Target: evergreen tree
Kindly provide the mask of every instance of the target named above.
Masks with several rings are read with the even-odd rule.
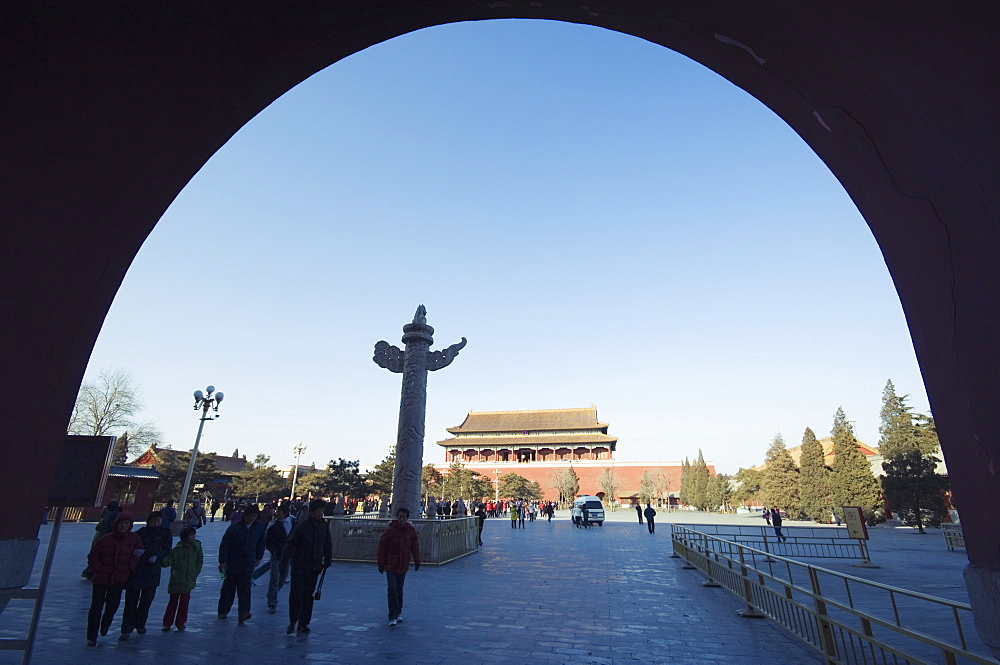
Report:
[[[123,465],[127,464],[129,455],[129,440],[128,433],[127,431],[118,436],[113,447],[111,463],[115,465]]]
[[[834,458],[831,476],[831,492],[833,499],[834,509],[839,517],[843,519],[842,506],[858,506],[862,508],[866,520],[870,525],[883,520],[881,486],[872,473],[870,464],[860,450],[851,425],[847,420],[842,408],[837,408],[831,433],[834,441]]]
[[[823,448],[810,428],[806,428],[802,440],[799,471],[800,497],[803,511],[808,518],[814,521],[822,523],[830,522],[832,503],[829,474],[830,470],[825,464]]]
[[[915,447],[910,451],[896,456],[882,464],[886,474],[882,479],[882,485],[889,508],[900,516],[904,524],[917,527],[920,533],[925,533],[923,525],[939,526],[946,509],[943,494],[948,487],[948,478],[935,472],[938,459],[929,455],[924,455]]]
[[[936,455],[940,453],[940,445],[933,416],[916,413],[913,417],[914,430],[917,447],[924,456],[932,455]]]
[[[532,500],[540,500],[542,497],[542,490],[540,486],[536,481],[532,481],[516,473],[505,473],[499,477],[499,494],[501,498]]]
[[[797,517],[801,509],[801,503],[799,489],[799,471],[787,450],[782,436],[779,432],[774,437],[766,454],[764,468],[762,472],[760,498],[766,507],[777,507],[784,510],[791,516]]]
[[[178,501],[190,461],[190,452],[179,452],[168,457],[162,467],[157,469],[161,475],[160,483],[154,495],[159,500],[173,499]],[[189,501],[198,486],[206,487],[218,476],[215,453],[199,453],[196,459],[191,481]]]
[[[740,468],[734,478],[737,486],[732,498],[733,502],[739,505],[750,505],[758,501],[758,494],[761,488],[762,471],[750,468]]]
[[[718,473],[710,479],[708,490],[709,505],[709,509],[724,512],[729,512],[734,493],[732,486],[733,477],[722,473]]]
[[[436,470],[432,462],[423,466],[422,475],[422,494],[426,497],[431,495],[436,496],[440,494],[441,484],[443,480],[442,474]]]
[[[233,481],[233,492],[239,496],[253,496],[255,501],[276,499],[281,497],[287,488],[287,483],[274,466],[268,464],[270,457],[259,453],[252,464],[248,463],[245,470],[238,478]]]
[[[327,487],[329,494],[334,497],[355,498],[360,498],[366,495],[368,488],[363,477],[360,473],[359,461],[353,461],[340,458],[336,460],[330,460],[327,466],[327,474],[328,478]]]
[[[708,494],[708,485],[711,474],[707,467],[702,451],[699,448],[698,458],[692,466],[690,471],[691,487],[689,496],[690,504],[700,510],[707,510],[710,502]]]
[[[443,477],[440,487],[443,498],[450,500],[456,500],[460,497],[464,500],[478,500],[494,494],[493,483],[482,477],[479,473],[467,468],[462,462],[453,462],[450,466],[447,473]]]
[[[899,397],[896,393],[893,383],[890,379],[884,388],[882,398],[882,406],[880,412],[880,432],[879,449],[884,458],[890,459],[915,449],[917,445],[912,415],[909,408],[906,404],[906,396]]]
[[[368,473],[364,475],[364,480],[368,487],[368,494],[377,495],[386,497],[391,496],[394,481],[395,455],[395,447],[392,447],[389,454],[377,465]]]
[[[681,486],[679,492],[679,500],[682,505],[691,505],[690,497],[691,485],[691,464],[686,456],[682,464],[681,477]]]

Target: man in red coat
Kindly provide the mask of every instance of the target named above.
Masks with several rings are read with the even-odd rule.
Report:
[[[392,521],[383,533],[378,544],[377,554],[378,572],[386,574],[389,626],[392,627],[402,620],[401,611],[403,604],[403,590],[404,582],[411,558],[414,563],[414,571],[419,570],[421,559],[418,535],[413,526],[408,523],[410,512],[405,508],[399,508],[396,514],[396,519]]]
[[[101,636],[107,634],[121,600],[123,590],[131,572],[139,562],[139,558],[144,552],[144,547],[141,537],[132,531],[133,517],[130,512],[121,512],[114,521],[110,533],[101,537],[94,543],[88,556],[89,567],[93,574],[92,602],[88,613],[87,642],[88,646],[96,646],[99,627]]]

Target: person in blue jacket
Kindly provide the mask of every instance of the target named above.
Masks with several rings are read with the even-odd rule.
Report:
[[[260,510],[255,504],[245,509],[241,520],[235,522],[228,527],[219,545],[219,569],[224,577],[218,607],[218,619],[225,619],[232,608],[235,597],[238,595],[238,622],[242,623],[251,618],[251,575],[263,557],[265,549],[265,527],[257,519]]]

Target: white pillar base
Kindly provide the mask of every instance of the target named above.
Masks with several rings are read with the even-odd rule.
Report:
[[[0,613],[5,609],[6,605],[13,595],[19,591],[28,583],[39,545],[39,539],[22,539],[0,540]]]
[[[1000,659],[1000,566],[977,566],[970,564],[964,571],[964,577],[973,611],[977,631],[980,637],[989,648],[994,658]]]

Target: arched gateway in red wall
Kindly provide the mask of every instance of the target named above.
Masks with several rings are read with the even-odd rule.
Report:
[[[348,0],[287,3],[276,0],[47,3],[13,0],[0,7],[2,63],[2,270],[3,340],[0,351],[5,434],[0,481],[0,504],[8,508],[8,518],[0,522],[0,589],[22,585],[33,557],[38,520],[73,401],[102,322],[133,256],[168,205],[210,156],[253,116],[304,78],[368,46],[416,29],[456,21],[498,18],[552,19],[605,27],[661,44],[699,61],[756,97],[786,121],[819,155],[847,190],[872,229],[894,280],[910,329],[962,514],[970,562],[966,577],[982,637],[1000,655],[1000,417],[1000,249],[998,151],[1000,85],[997,4],[982,2],[961,3],[641,0]]]

